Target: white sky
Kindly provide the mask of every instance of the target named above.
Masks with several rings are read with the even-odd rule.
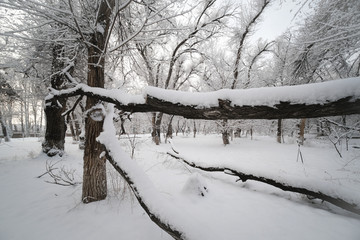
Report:
[[[289,28],[294,26],[301,21],[304,16],[303,12],[308,12],[309,8],[307,5],[302,8],[300,14],[299,12],[294,20],[294,16],[302,6],[302,3],[296,3],[292,0],[283,1],[275,0],[269,8],[265,10],[265,12],[261,20],[256,27],[257,31],[253,36],[254,40],[259,38],[266,39],[270,41],[273,40],[284,32]]]

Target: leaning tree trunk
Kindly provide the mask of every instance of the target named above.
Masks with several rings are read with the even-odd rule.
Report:
[[[66,127],[65,117],[61,115],[66,110],[66,99],[54,100],[53,99],[45,101],[45,106],[44,110],[45,114],[46,124],[45,138],[42,144],[42,148],[43,152],[49,156],[62,155],[64,150]],[[63,46],[58,44],[53,47],[52,56],[53,57],[52,64],[52,72],[55,73],[60,72],[64,67],[64,63],[59,59],[62,55]],[[66,80],[63,74],[54,74],[51,79],[51,87],[55,89],[62,89]]]

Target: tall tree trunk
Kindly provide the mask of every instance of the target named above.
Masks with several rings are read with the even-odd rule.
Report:
[[[106,198],[107,194],[106,165],[106,158],[104,154],[101,154],[105,151],[105,147],[96,140],[102,130],[103,120],[94,120],[88,115],[85,120],[85,135],[84,164],[83,177],[82,200],[85,203],[102,200]],[[97,24],[104,24],[104,32],[94,32],[89,45],[88,46],[88,69],[87,82],[88,86],[95,87],[104,88],[105,80],[104,67],[105,69],[105,58],[104,54],[106,51],[106,39],[109,33],[110,18],[111,12],[115,5],[115,0],[109,0],[107,1],[102,1],[99,7],[98,14]],[[86,101],[86,109],[88,110],[98,104],[99,100],[93,97],[88,97]]]
[[[21,121],[21,127],[22,137],[26,136],[25,135],[24,122],[24,114],[23,109],[24,111],[23,104],[23,100],[21,100],[20,103],[21,110],[20,113],[21,117],[20,115]]]
[[[175,115],[172,115],[169,120],[169,122],[167,130],[165,143],[166,143],[168,138],[171,138],[172,140],[173,134],[173,128],[172,123],[174,116]]]
[[[226,145],[230,144],[229,137],[228,124],[228,120],[226,119],[224,120],[222,120],[222,136],[223,144]]]
[[[96,140],[102,130],[103,121],[96,121],[88,115],[85,120],[85,138],[84,161],[82,200],[85,203],[101,200],[106,198],[107,194],[106,173],[106,157],[100,157],[101,153],[105,150],[104,146],[98,142]],[[88,70],[87,83],[89,86],[104,88],[104,68],[105,62],[103,58],[99,59],[100,53],[98,49],[94,47],[90,47],[88,50]],[[88,110],[98,104],[98,99],[88,97],[86,101],[86,109]],[[98,44],[92,43],[96,46]]]
[[[62,156],[64,149],[66,126],[65,118],[62,114],[66,108],[66,99],[45,101],[45,108],[44,108],[46,123],[46,129],[44,142],[42,144],[42,148],[43,152],[50,156],[54,156],[58,154]],[[56,73],[60,71],[64,68],[64,63],[60,59],[62,56],[63,46],[58,44],[53,46],[52,57],[52,72]],[[66,80],[64,76],[60,74],[54,74],[51,79],[51,87],[57,89],[62,89]]]
[[[74,127],[73,122],[73,120],[70,114],[68,116],[67,114],[67,119],[66,119],[68,124],[70,127],[71,134],[74,142],[77,141]]]
[[[194,119],[193,126],[193,132],[194,134],[193,136],[195,139],[197,131],[196,124],[195,120]]]
[[[81,131],[79,121],[73,111],[71,114],[73,122],[74,122],[74,128],[76,137],[76,141],[79,141],[79,137],[81,133]]]
[[[228,124],[228,120],[227,119],[223,120],[222,121],[222,131],[221,129],[223,144],[226,145],[230,144],[229,137]]]
[[[42,128],[43,130],[42,126],[43,118],[43,113],[44,107],[42,106],[44,106],[42,102],[40,112],[39,129],[39,131],[42,136]]]
[[[278,119],[277,130],[277,142],[280,143],[281,143],[282,131],[282,119]]]
[[[155,144],[156,142],[156,118],[157,114],[158,113],[154,112],[152,114],[152,120],[151,118],[152,124],[152,130],[151,134],[152,136],[152,140]]]
[[[25,99],[26,99],[24,103],[25,123],[25,137],[30,137],[30,127],[29,110],[29,102],[27,101],[30,101],[26,98],[28,98],[27,88],[29,87],[26,85],[25,86]]]
[[[11,101],[9,101],[8,106],[8,113],[9,111],[7,119],[7,125],[10,132],[8,132],[8,135],[11,136],[13,135],[13,129],[12,118],[14,113],[13,112],[13,102]]]
[[[35,99],[32,104],[33,117],[34,121],[34,136],[37,137],[37,131],[38,133],[37,129],[38,125],[37,127],[37,102]]]

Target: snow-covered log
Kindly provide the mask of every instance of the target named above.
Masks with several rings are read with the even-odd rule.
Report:
[[[141,206],[145,211],[153,222],[177,240],[183,240],[187,239],[182,228],[187,220],[188,216],[184,216],[174,207],[167,201],[160,197],[159,193],[156,189],[152,182],[136,163],[119,147],[119,143],[115,134],[116,132],[113,124],[114,110],[110,105],[109,107],[104,122],[103,131],[97,139],[101,143],[105,146],[106,150],[105,155],[109,162],[114,168],[125,180],[129,185]]]
[[[276,119],[299,118],[310,118],[341,115],[360,114],[360,77],[355,78],[351,78],[311,84],[292,86],[245,89],[234,90],[226,89],[212,92],[200,93],[185,92],[149,87],[145,89],[143,95],[134,95],[128,94],[121,90],[115,89],[110,90],[88,87],[87,85],[81,84],[73,88],[62,90],[51,89],[48,98],[58,98],[69,97],[79,95],[84,95],[115,104],[118,109],[130,112],[161,112],[173,115],[179,115],[191,119]]]
[[[322,192],[319,190],[311,190],[305,187],[299,186],[293,186],[285,182],[281,182],[277,180],[261,176],[258,176],[255,174],[241,172],[241,171],[226,167],[212,166],[203,166],[190,160],[185,158],[177,153],[168,152],[167,154],[175,158],[180,160],[190,166],[199,169],[203,171],[212,172],[221,172],[238,177],[242,182],[246,182],[248,180],[258,181],[267,184],[271,185],[284,191],[288,191],[303,194],[313,198],[316,198],[321,200],[326,201],[338,207],[342,208],[346,210],[360,215],[360,207],[356,204],[350,203],[338,197],[331,196]]]

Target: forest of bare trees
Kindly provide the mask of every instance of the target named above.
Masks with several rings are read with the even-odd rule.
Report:
[[[319,0],[314,2],[299,0],[294,16],[295,25],[273,40],[253,38],[265,15],[275,5],[281,6],[283,1],[258,0],[247,3],[241,2],[213,0],[194,1],[114,0],[50,0],[0,0],[0,122],[4,141],[11,141],[12,137],[43,137],[42,151],[50,157],[64,154],[65,135],[70,135],[84,149],[83,162],[82,203],[88,203],[105,199],[107,194],[106,160],[110,162],[131,186],[140,203],[155,222],[176,239],[185,239],[181,231],[166,223],[149,208],[141,193],[142,188],[130,173],[116,164],[117,157],[113,155],[114,147],[104,140],[99,141],[98,137],[103,130],[106,111],[111,103],[115,105],[116,134],[124,134],[128,132],[151,134],[154,144],[162,144],[176,134],[220,133],[219,144],[230,145],[232,139],[256,132],[272,136],[281,144],[285,135],[296,137],[300,147],[305,141],[304,132],[311,132],[324,136],[332,136],[336,131],[349,132],[359,132],[360,95],[358,90],[345,87],[359,82],[360,70],[360,2],[356,0],[338,1]],[[280,96],[276,104],[256,103],[239,105],[229,96],[232,90],[240,95],[254,88],[254,94],[271,95],[273,89],[298,92],[304,91],[304,97],[318,102],[298,101]],[[185,94],[176,101],[171,101],[179,91],[196,94],[222,92],[225,88],[230,92],[219,96],[214,105],[190,104],[192,96]],[[331,86],[326,84],[332,80],[342,81],[346,93],[339,87],[335,93],[319,90],[320,99],[307,94],[306,86]],[[347,208],[359,212],[358,206],[351,206]],[[208,96],[202,95],[201,102],[207,102]],[[261,96],[248,96],[254,99]]]

